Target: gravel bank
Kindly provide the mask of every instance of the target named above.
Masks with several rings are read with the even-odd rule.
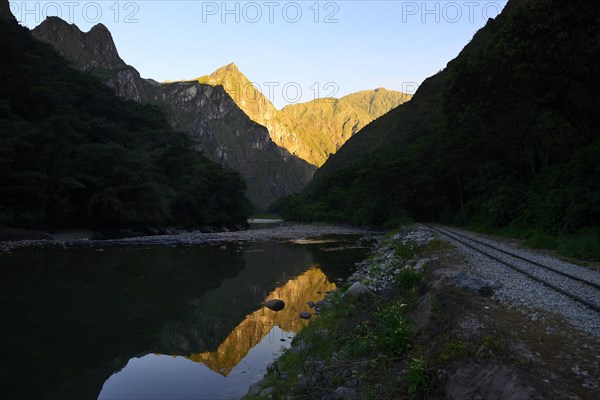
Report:
[[[468,264],[467,268],[471,274],[491,283],[495,286],[494,298],[511,308],[515,308],[524,311],[532,321],[544,317],[545,313],[557,314],[565,319],[573,326],[600,338],[600,313],[575,301],[564,295],[484,255],[479,253],[447,236],[436,232],[440,239],[450,241],[466,256]],[[526,250],[468,232],[452,228],[456,232],[521,256],[538,262],[556,269],[595,283],[600,282],[600,272],[587,268],[565,262],[549,256],[532,251]],[[574,281],[550,271],[535,267],[524,261],[513,258],[501,252],[492,250],[476,243],[469,242],[469,245],[479,248],[506,262],[510,263],[566,290],[571,291],[597,304],[600,297],[600,291]]]
[[[375,293],[379,293],[392,288],[395,284],[395,278],[401,272],[403,268],[409,267],[420,272],[429,259],[421,257],[413,258],[409,260],[403,260],[395,251],[394,245],[400,243],[408,247],[417,247],[425,245],[435,238],[434,234],[428,229],[420,225],[415,226],[387,238],[383,237],[379,239],[377,247],[374,251],[372,258],[365,260],[357,265],[357,269],[348,279],[349,284],[360,280]]]
[[[378,233],[371,230],[339,226],[324,226],[292,224],[285,224],[275,227],[216,233],[207,233],[195,232],[172,235],[148,236],[106,240],[69,240],[65,241],[47,240],[32,240],[0,242],[0,253],[5,253],[19,247],[61,247],[65,248],[80,247],[92,247],[97,248],[111,246],[150,245],[160,245],[175,246],[205,244],[225,242],[251,241],[286,240],[307,240],[330,235],[370,235]]]

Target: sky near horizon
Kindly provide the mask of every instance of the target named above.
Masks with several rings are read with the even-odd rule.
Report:
[[[286,1],[231,1],[163,0],[124,1],[112,0],[70,0],[42,1],[22,0],[10,2],[11,9],[22,25],[32,28],[40,24],[46,16],[58,16],[87,32],[95,23],[103,23],[111,32],[121,58],[140,72],[143,77],[159,81],[190,79],[209,74],[218,68],[232,62],[279,108],[287,104],[328,96],[338,97],[361,90],[381,87],[413,93],[422,81],[445,67],[471,39],[474,33],[502,10],[507,1],[461,1],[347,0],[325,1],[308,0]]]

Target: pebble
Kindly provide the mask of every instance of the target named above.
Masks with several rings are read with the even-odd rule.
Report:
[[[310,312],[300,312],[299,314],[300,318],[305,319],[310,319],[312,315]]]

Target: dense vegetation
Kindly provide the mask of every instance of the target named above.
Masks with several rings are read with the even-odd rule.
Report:
[[[394,225],[406,218],[519,229],[532,229],[555,236],[579,234],[598,237],[600,213],[600,133],[598,128],[600,109],[600,9],[586,1],[511,0],[497,20],[490,20],[447,68],[424,83],[412,101],[378,119],[349,141],[317,174],[311,185],[301,195],[285,199],[277,207],[286,217],[301,220],[329,220],[378,225]]]
[[[247,201],[244,196],[245,184],[238,174],[224,169],[192,149],[193,144],[186,134],[172,131],[161,109],[119,99],[97,79],[73,69],[47,45],[33,40],[28,30],[8,21],[0,20],[0,214],[0,225],[48,229],[73,226],[96,228],[167,226],[231,225],[244,222],[247,216]]]

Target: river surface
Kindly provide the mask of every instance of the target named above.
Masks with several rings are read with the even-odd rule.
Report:
[[[223,399],[238,398],[246,393],[250,385],[262,377],[268,364],[289,345],[293,337],[308,321],[299,318],[298,312],[310,310],[306,301],[317,301],[335,287],[335,282],[346,277],[355,263],[363,259],[369,250],[369,242],[361,235],[331,235],[314,238],[314,232],[308,237],[186,244],[114,244],[100,248],[22,247],[0,255],[0,355],[0,392],[5,399]],[[275,298],[283,299],[287,306],[279,313],[260,306],[264,301]]]

